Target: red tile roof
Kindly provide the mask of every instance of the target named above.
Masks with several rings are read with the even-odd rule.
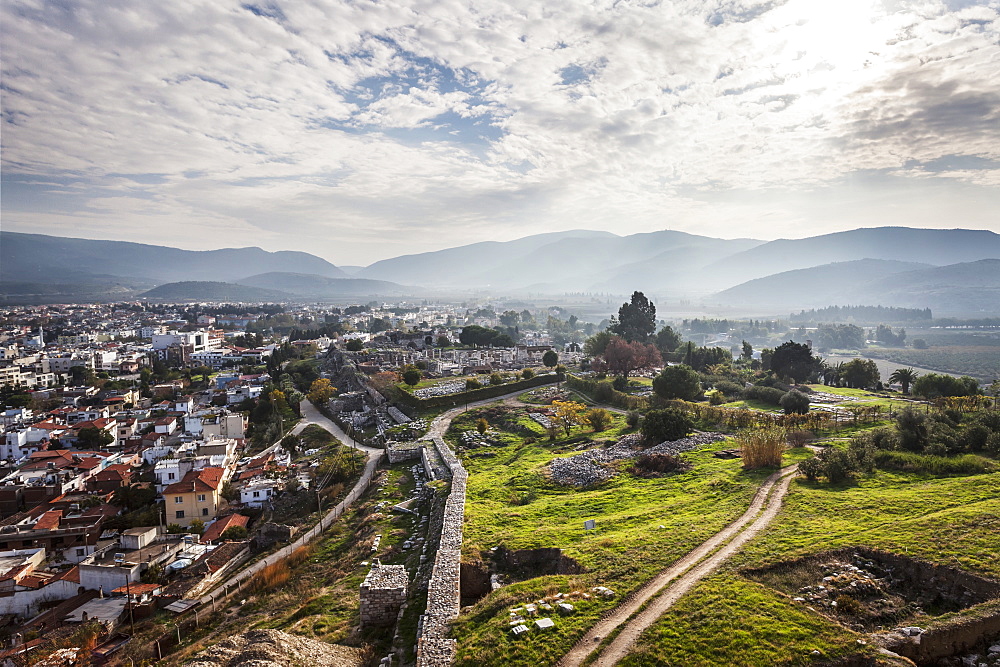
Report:
[[[236,514],[231,514],[220,518],[214,522],[206,529],[205,533],[201,536],[200,541],[204,543],[208,543],[220,539],[222,534],[229,528],[236,526],[247,527],[249,519],[247,516]]]
[[[58,528],[60,520],[63,515],[63,510],[49,510],[38,519],[33,528],[35,530],[50,530]]]
[[[201,470],[190,471],[186,474],[183,479],[168,486],[163,491],[163,495],[189,493],[199,491],[214,491],[219,488],[224,469],[215,467],[207,467]]]

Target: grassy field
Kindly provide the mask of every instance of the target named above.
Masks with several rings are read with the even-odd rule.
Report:
[[[766,472],[744,472],[739,461],[714,458],[711,451],[733,447],[731,440],[683,455],[693,468],[660,479],[640,479],[624,472],[596,488],[581,490],[557,486],[545,476],[545,465],[557,456],[573,455],[579,443],[524,442],[524,432],[509,432],[507,444],[482,457],[473,452],[462,454],[469,476],[463,560],[474,563],[489,560],[488,549],[501,545],[509,549],[557,547],[583,567],[584,574],[552,575],[522,581],[493,592],[462,614],[454,627],[461,665],[538,665],[554,663],[604,611],[655,574],[741,514]],[[797,665],[837,659],[869,650],[856,641],[863,638],[819,614],[792,604],[786,597],[739,575],[740,568],[768,564],[844,546],[862,545],[910,555],[1000,579],[1000,472],[946,477],[881,470],[841,485],[795,480],[776,521],[648,630],[624,665]],[[515,639],[509,632],[509,610],[552,594],[585,591],[597,584],[616,590],[616,600],[586,600],[571,617],[554,617],[556,629]],[[897,408],[906,402],[865,391],[818,386],[814,389],[859,399],[845,404],[874,404]],[[847,436],[872,425],[859,425],[819,439],[820,443],[843,447]],[[812,456],[808,448],[786,450],[784,466]],[[583,520],[596,519],[598,530],[591,534],[582,528]],[[455,428],[468,428],[479,413],[471,412]]]
[[[937,346],[927,349],[916,349],[910,348],[900,349],[892,348],[870,349],[861,352],[866,357],[882,359],[898,364],[917,366],[960,375],[969,375],[985,381],[991,381],[1000,377],[1000,349],[993,346]]]
[[[741,515],[766,472],[743,472],[739,461],[714,458],[712,451],[733,445],[725,441],[683,456],[693,465],[691,470],[656,479],[641,479],[624,472],[596,488],[582,490],[555,485],[545,477],[544,465],[556,457],[577,453],[562,440],[551,444],[543,440],[527,445],[519,435],[508,446],[496,449],[494,457],[477,457],[474,451],[462,457],[469,474],[463,560],[475,563],[488,558],[487,550],[500,545],[510,550],[557,547],[586,570],[585,574],[547,576],[520,582],[489,595],[461,616],[453,634],[460,639],[459,665],[509,664],[514,665],[552,664],[615,601],[581,600],[572,616],[556,618],[557,628],[549,633],[514,639],[508,633],[508,608],[558,592],[568,593],[598,585],[609,586],[620,597],[639,587],[655,573]],[[603,439],[626,430],[619,416],[612,430],[597,435]],[[597,531],[584,531],[583,522],[589,518],[597,521]],[[463,420],[453,423],[456,430],[464,428]]]

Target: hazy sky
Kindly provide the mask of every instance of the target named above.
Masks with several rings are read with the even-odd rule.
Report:
[[[645,2],[399,0],[266,2],[109,0],[5,0],[1,5],[3,230],[134,241],[197,249],[239,246],[308,250],[339,264],[366,264],[377,259],[487,239],[506,240],[542,231],[585,228],[627,233],[669,228],[719,237],[800,237],[861,226],[893,225],[1000,229],[1000,1],[708,0]]]

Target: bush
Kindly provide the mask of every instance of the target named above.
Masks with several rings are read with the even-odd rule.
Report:
[[[786,434],[784,430],[776,427],[768,427],[746,430],[736,434],[735,440],[740,447],[744,468],[780,467],[786,441]]]
[[[792,430],[787,433],[787,440],[790,447],[803,447],[808,444],[813,440],[814,436],[812,432],[805,430]]]
[[[601,408],[593,408],[588,410],[585,416],[588,423],[596,433],[606,430],[612,421],[612,415],[608,410]]]
[[[628,378],[621,376],[617,376],[613,381],[612,385],[615,390],[620,392],[624,392],[628,389],[629,383]]]
[[[777,388],[755,385],[748,388],[743,391],[743,398],[746,400],[757,400],[772,405],[777,406],[781,406],[781,399],[786,393]]]
[[[725,396],[721,391],[716,390],[709,394],[709,404],[713,406],[721,405],[727,401]]]
[[[714,388],[726,396],[734,398],[739,396],[743,390],[742,386],[734,382],[723,380],[715,383]]]
[[[816,481],[823,473],[823,467],[821,462],[815,455],[803,461],[799,465],[799,472],[806,476],[807,479],[811,481]]]
[[[610,383],[602,382],[596,386],[593,396],[596,401],[602,403],[610,403],[614,397],[614,388]]]
[[[476,431],[480,434],[485,434],[489,427],[488,421],[484,418],[481,417],[475,421],[475,427]]]
[[[466,379],[466,390],[474,390],[482,388],[483,385],[477,380],[472,378]]]
[[[410,386],[414,386],[419,383],[422,377],[422,374],[420,370],[416,368],[409,368],[402,373],[402,378],[405,383]]]
[[[666,441],[672,441],[685,437],[693,427],[693,423],[687,413],[675,408],[667,408],[648,412],[642,422],[641,429],[643,436],[647,443],[654,445]]]
[[[983,474],[993,472],[1000,467],[994,462],[980,456],[971,454],[955,457],[942,456],[909,452],[888,452],[882,451],[875,454],[875,464],[879,469],[915,473],[929,474],[939,476],[962,476]]]
[[[699,375],[689,367],[684,365],[666,367],[652,382],[653,390],[658,396],[669,400],[676,399],[692,401],[701,396],[702,388]]]
[[[246,539],[248,535],[247,529],[243,526],[233,526],[226,529],[221,535],[221,539],[226,540],[238,541]]]
[[[807,414],[809,410],[809,398],[802,392],[795,390],[791,390],[783,395],[779,400],[780,405],[784,410],[785,414]]]
[[[631,429],[638,429],[641,419],[641,414],[635,411],[629,411],[626,416],[626,422],[627,426]]]
[[[534,371],[529,368],[525,368],[521,373],[521,377],[526,380],[533,378],[535,375]]]
[[[498,386],[504,384],[504,378],[501,374],[497,373],[493,373],[489,376],[490,384],[494,386]]]
[[[647,454],[641,456],[635,461],[634,465],[629,468],[628,472],[638,477],[648,478],[661,476],[665,474],[687,470],[691,468],[691,465],[682,460],[679,456],[667,454]]]

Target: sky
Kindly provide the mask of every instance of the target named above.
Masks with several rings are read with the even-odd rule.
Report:
[[[486,240],[508,240],[550,230],[601,229],[622,235],[666,228],[723,238],[798,238],[859,227],[889,225],[1000,230],[1000,1],[914,0],[703,0],[652,2],[398,0],[265,2],[108,0],[6,0],[1,4],[2,230],[149,243],[192,249],[255,246],[313,252],[339,265],[364,265],[380,259]]]

